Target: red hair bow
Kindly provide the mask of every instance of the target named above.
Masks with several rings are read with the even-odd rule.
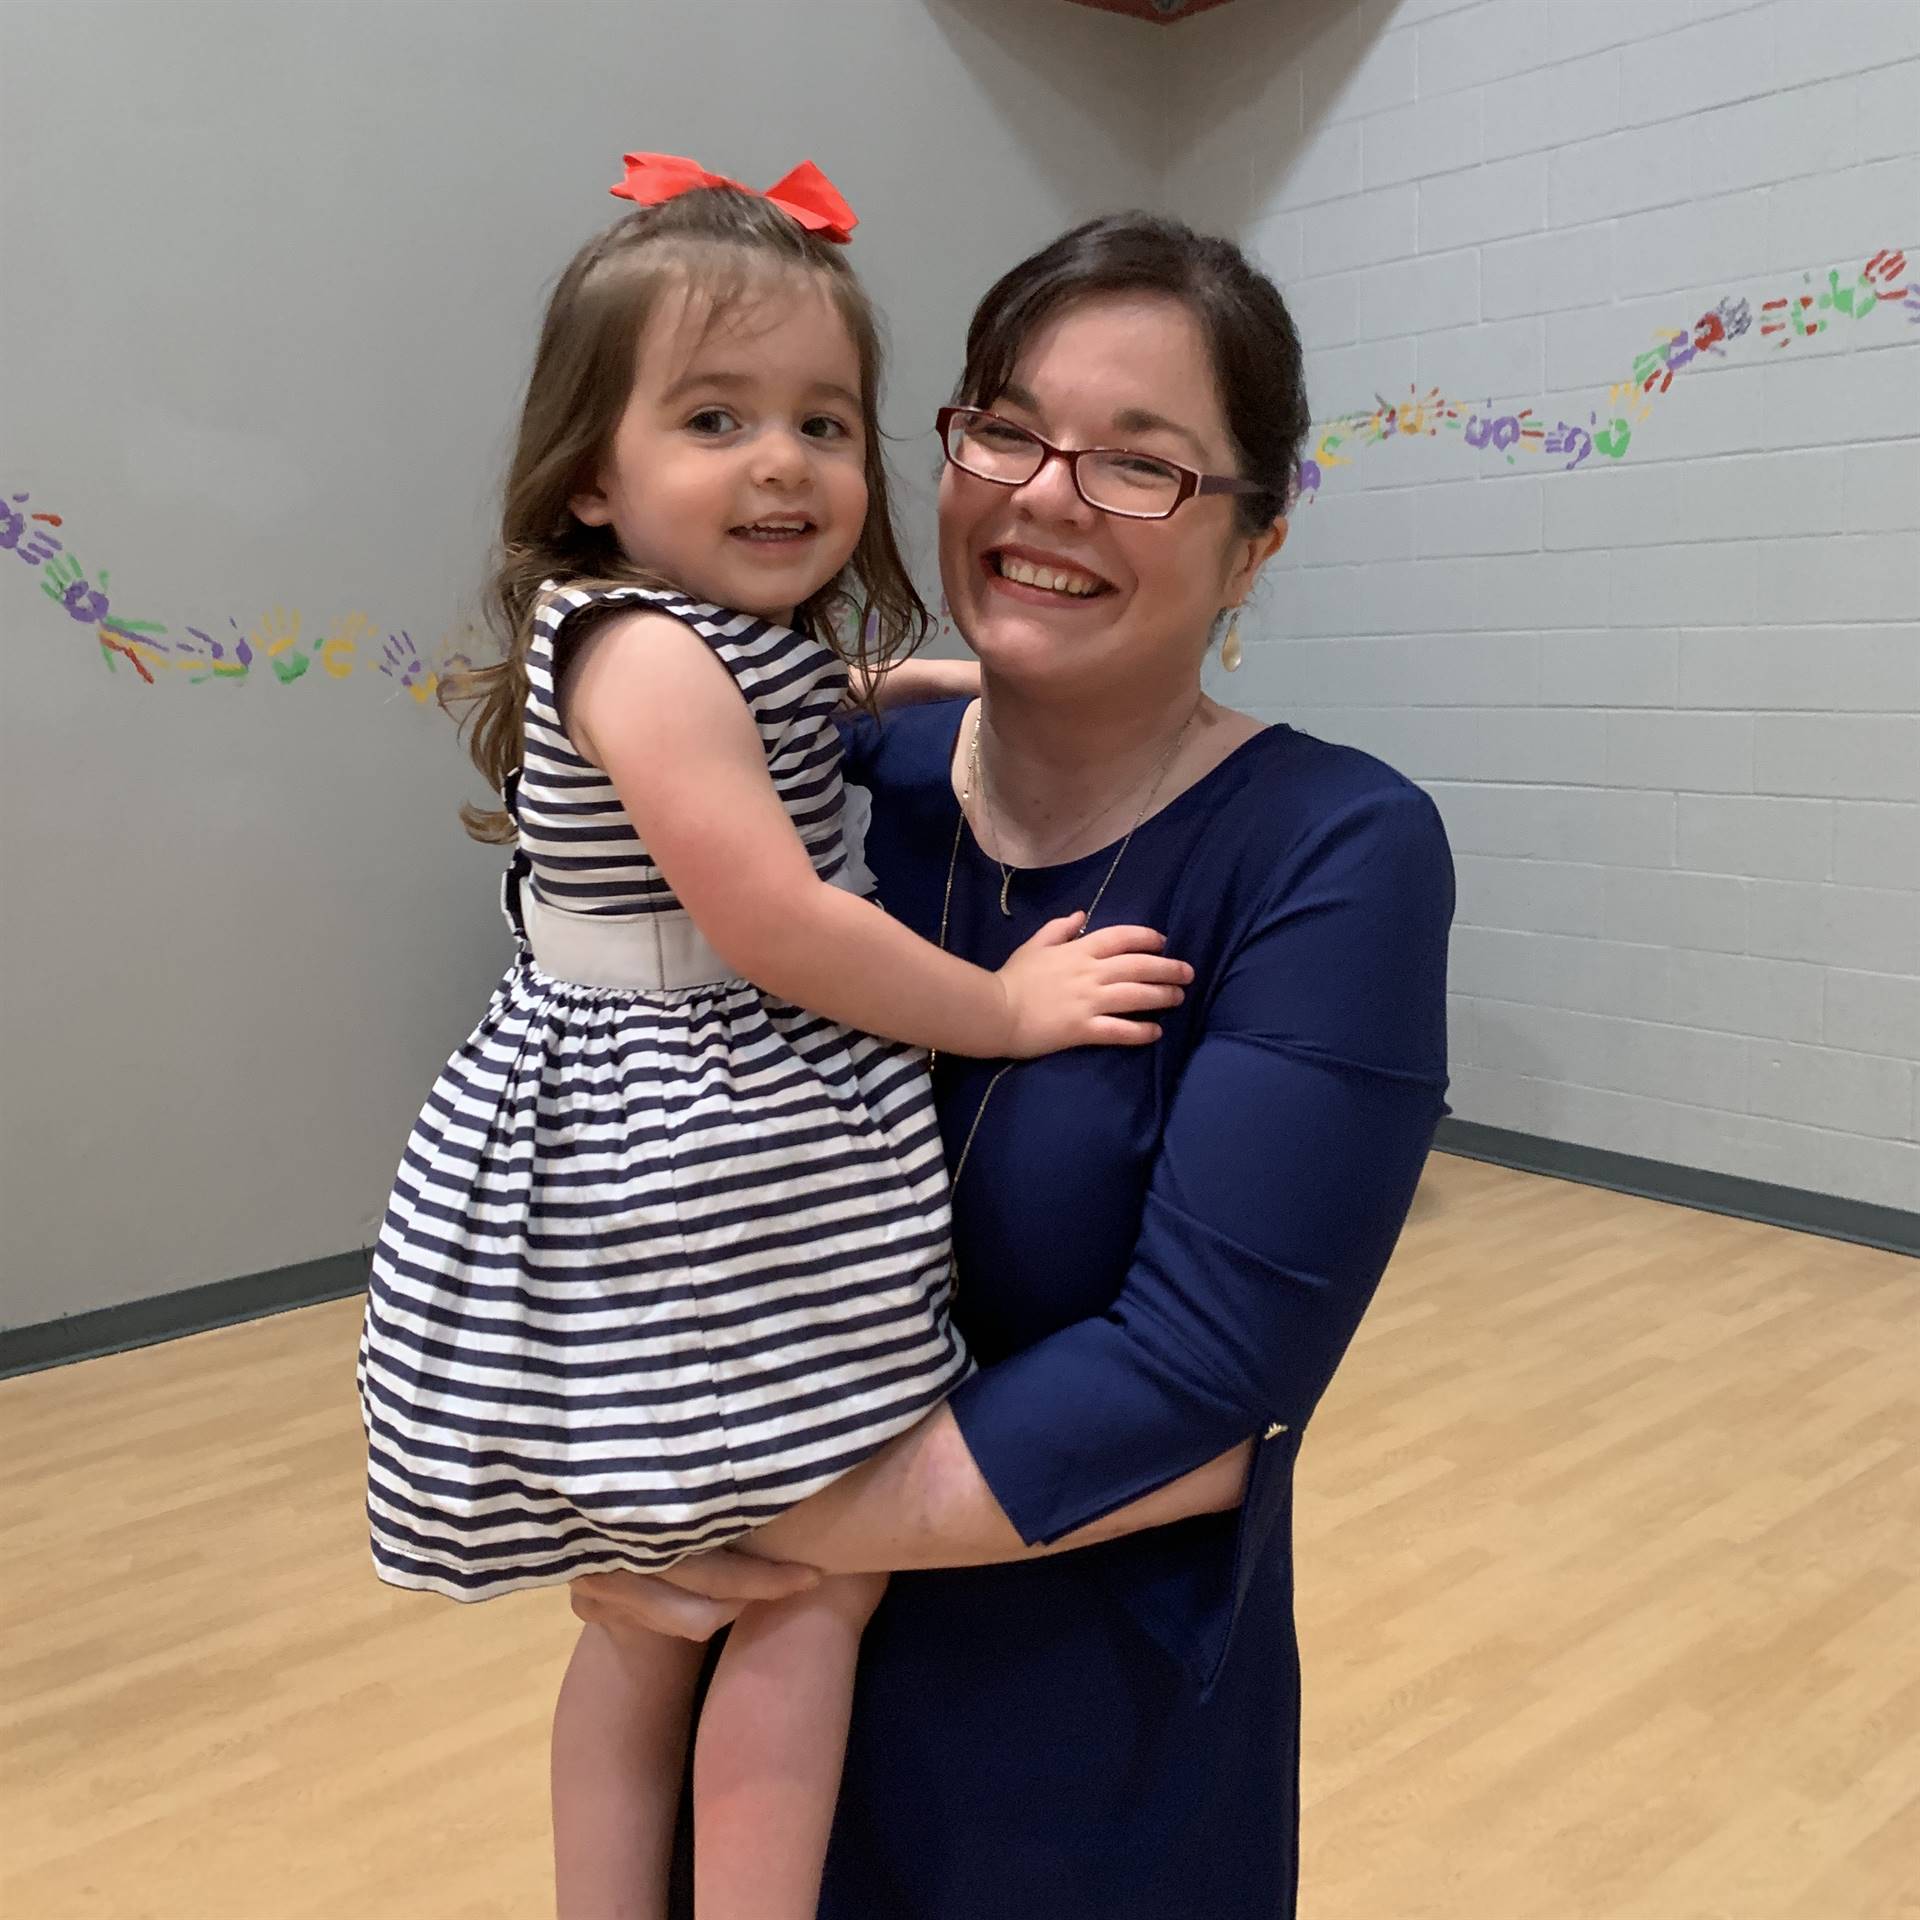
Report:
[[[823,172],[810,161],[803,161],[761,195],[806,229],[833,243],[846,244],[858,222],[851,208]],[[608,191],[644,206],[660,204],[696,188],[729,187],[751,193],[742,183],[707,171],[688,158],[660,153],[624,154],[626,178]]]

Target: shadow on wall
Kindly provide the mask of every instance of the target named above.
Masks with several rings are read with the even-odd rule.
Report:
[[[997,105],[1008,139],[1044,177],[1066,180],[1082,174],[1089,152],[1109,161],[1113,192],[1101,206],[1081,208],[1082,215],[1159,202],[1170,126],[1164,69],[1150,56],[1164,46],[1165,28],[1046,0],[926,0],[926,13],[985,98]],[[1025,233],[1020,207],[983,203],[980,217]]]
[[[1272,206],[1306,143],[1341,97],[1391,17],[1391,7],[1372,0],[1286,0],[1287,4],[1234,9],[1169,33],[1167,60],[1169,210],[1181,214],[1204,205],[1208,222],[1235,230]]]
[[[928,16],[986,100],[994,102],[1009,140],[1045,179],[1083,178],[1089,153],[1102,159],[1113,189],[1101,204],[1077,209],[1080,215],[1142,205],[1182,215],[1204,206],[1206,224],[1232,232],[1269,206],[1312,132],[1342,96],[1392,15],[1386,0],[1266,0],[1209,13],[1171,28],[1049,0],[925,0]],[[1033,231],[1021,205],[986,200],[980,214],[1034,245],[1051,234]]]
[[[1297,51],[1302,84],[1300,140],[1275,160],[1255,183],[1256,192],[1276,187],[1299,150],[1317,131],[1346,92],[1351,81],[1391,23],[1392,5],[1343,5],[1340,0],[1315,0],[1289,10],[1292,26],[1290,43]]]

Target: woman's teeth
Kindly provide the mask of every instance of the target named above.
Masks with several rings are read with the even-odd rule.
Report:
[[[1101,590],[1102,582],[1086,574],[1033,564],[1009,555],[995,556],[995,566],[1001,576],[1013,582],[1079,597],[1089,597]]]

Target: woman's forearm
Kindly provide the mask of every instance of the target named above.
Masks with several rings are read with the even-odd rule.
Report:
[[[1242,1498],[1253,1445],[1250,1441],[1048,1546],[1027,1546],[1007,1517],[976,1465],[950,1409],[942,1408],[833,1485],[737,1544],[761,1557],[802,1562],[829,1573],[898,1571],[997,1564],[1041,1558],[1203,1513],[1232,1510]]]
[[[898,663],[875,676],[858,667],[850,669],[849,706],[860,707],[870,699],[882,713],[908,706],[954,699],[972,699],[980,694],[981,670],[978,661],[916,658]]]

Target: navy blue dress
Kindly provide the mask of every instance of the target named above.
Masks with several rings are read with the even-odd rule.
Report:
[[[1256,737],[1140,827],[1102,902],[1097,922],[1156,925],[1198,977],[1153,1048],[1079,1050],[1016,1066],[994,1093],[954,1200],[958,1321],[981,1368],[950,1400],[974,1458],[1023,1540],[1050,1542],[1254,1437],[1255,1464],[1245,1505],[1038,1563],[897,1575],[862,1644],[845,1781],[826,1870],[821,1920],[1282,1920],[1296,1911],[1300,1692],[1292,1603],[1290,1488],[1301,1432],[1346,1349],[1398,1237],[1444,1101],[1446,943],[1454,896],[1450,853],[1434,806],[1417,788],[1371,757],[1277,726]],[[958,811],[948,767],[964,708],[950,703],[846,725],[847,775],[875,798],[866,854],[890,911],[935,938]],[[999,913],[1001,870],[963,833],[953,891],[949,948],[991,968],[1048,918],[1086,906],[1113,851],[1013,879],[1010,920]],[[945,1058],[935,1090],[951,1166],[973,1122],[994,1064]]]

